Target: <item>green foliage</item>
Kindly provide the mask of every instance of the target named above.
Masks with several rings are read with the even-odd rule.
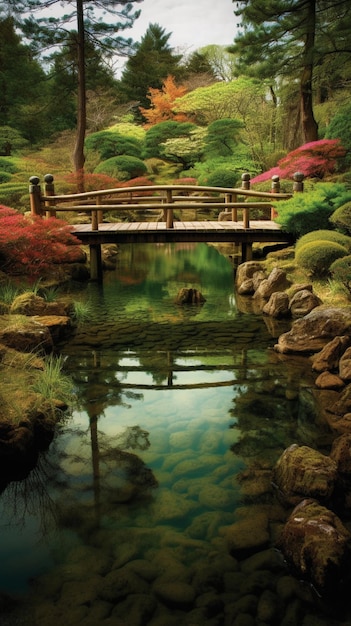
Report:
[[[347,152],[344,158],[344,163],[345,167],[351,167],[351,137],[350,128],[351,108],[351,104],[347,104],[339,110],[330,122],[325,134],[325,139],[339,139],[341,143]]]
[[[0,126],[0,155],[5,156],[10,156],[12,153],[20,148],[23,148],[28,142],[21,134],[18,130],[9,126]]]
[[[297,248],[295,254],[295,258],[297,265],[308,271],[312,276],[321,278],[327,276],[331,265],[335,260],[348,255],[348,250],[340,244],[332,241],[320,240],[315,241],[311,241]]]
[[[295,193],[293,197],[288,200],[280,201],[272,203],[278,214],[276,220],[282,227],[285,231],[290,233],[297,238],[311,231],[321,229],[328,230],[330,225],[329,219],[335,209],[343,203],[348,192],[345,185],[337,183],[317,183],[312,191],[301,193]]]
[[[63,373],[64,359],[60,356],[50,355],[45,359],[43,370],[39,372],[32,386],[32,390],[45,398],[50,404],[53,411],[55,410],[57,401],[65,402],[66,404],[71,405],[74,395],[73,381]]]
[[[5,182],[0,184],[0,192],[1,202],[7,206],[11,206],[19,210],[24,209],[29,210],[29,188],[28,184],[24,183],[19,183],[9,181],[11,182]]]
[[[175,55],[168,43],[171,33],[167,34],[163,28],[158,24],[149,24],[147,31],[140,42],[135,45],[135,53],[129,57],[122,74],[119,87],[122,94],[126,101],[138,102],[138,106],[145,108],[150,108],[150,102],[147,95],[150,88],[161,89],[163,81],[168,75],[172,75],[175,79],[180,78],[182,70],[179,64],[182,55]],[[138,116],[138,109],[136,106],[135,112]]]
[[[295,250],[297,250],[301,247],[310,242],[319,241],[325,241],[334,242],[338,243],[343,246],[351,253],[351,237],[336,231],[332,230],[322,230],[318,230],[309,232],[298,239],[296,243]]]
[[[8,172],[0,170],[0,184],[3,183],[9,182],[11,180],[12,176]]]
[[[116,178],[117,180],[124,181],[144,175],[147,171],[147,168],[145,164],[142,160],[131,156],[125,155],[123,156],[117,156],[106,160],[99,164],[95,169],[95,173],[100,174],[104,174]]]
[[[351,200],[343,204],[336,209],[330,217],[330,222],[337,228],[342,232],[351,235]]]
[[[168,121],[161,122],[148,129],[145,136],[144,151],[143,155],[145,159],[154,158],[161,158],[162,156],[163,144],[169,139],[189,137],[192,131],[197,130],[197,126],[189,122],[179,122],[171,120],[166,120]]]
[[[166,159],[177,163],[181,163],[183,168],[186,170],[199,160],[201,159],[204,149],[204,137],[206,133],[205,129],[195,127],[187,136],[177,137],[168,139],[159,146],[160,152]]]
[[[240,177],[237,171],[228,166],[215,169],[211,174],[209,174],[205,180],[201,180],[200,184],[202,185],[205,184],[209,186],[220,187],[226,187],[230,188],[238,186]]]
[[[205,140],[205,148],[206,156],[212,157],[227,157],[233,155],[240,140],[240,131],[244,126],[243,122],[239,120],[223,118],[210,123],[207,129],[207,134]]]
[[[330,272],[332,279],[336,281],[341,283],[346,288],[349,293],[351,292],[351,255],[348,255],[341,258],[335,260],[330,266]]]
[[[125,137],[116,132],[106,131],[101,131],[92,134],[87,137],[85,141],[85,146],[87,150],[94,150],[98,152],[102,160],[106,160],[114,156],[127,155],[139,158],[141,157],[142,145],[137,139],[130,137]]]
[[[4,171],[8,173],[13,174],[17,172],[18,170],[18,165],[15,163],[14,159],[8,157],[0,156],[0,170]],[[0,128],[0,132],[1,134],[1,130]]]

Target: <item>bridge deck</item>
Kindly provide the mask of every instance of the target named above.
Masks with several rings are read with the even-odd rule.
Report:
[[[227,221],[175,221],[173,228],[167,228],[166,223],[161,221],[157,222],[136,222],[100,223],[98,230],[91,230],[91,224],[77,224],[72,227],[73,233],[84,243],[91,244],[110,243],[175,242],[187,241],[230,242],[244,243],[263,242],[290,241],[289,235],[281,230],[280,226],[273,221],[265,220],[250,220],[250,228],[245,228],[241,222]]]

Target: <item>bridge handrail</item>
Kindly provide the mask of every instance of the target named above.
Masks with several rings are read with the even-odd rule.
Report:
[[[189,204],[195,204],[197,208],[207,208],[210,201],[212,208],[232,209],[232,221],[237,221],[237,208],[244,208],[243,220],[245,229],[249,227],[249,208],[272,208],[270,203],[262,202],[238,202],[238,196],[264,198],[273,200],[288,199],[292,197],[292,193],[280,193],[280,184],[278,175],[272,177],[272,192],[259,191],[250,189],[250,174],[242,174],[242,187],[234,188],[191,185],[187,184],[138,186],[89,191],[72,194],[55,194],[53,176],[49,174],[44,177],[45,185],[45,193],[43,194],[39,183],[40,179],[36,176],[30,177],[30,187],[31,213],[37,215],[55,215],[56,210],[63,211],[92,211],[92,230],[98,230],[98,225],[102,220],[103,211],[121,210],[154,209],[162,209],[167,228],[173,228],[173,208],[189,208]],[[303,190],[303,175],[297,172],[294,176],[294,192]],[[105,196],[109,197],[123,195],[122,202],[114,204],[102,204],[101,199]],[[165,195],[135,197],[134,193],[144,193],[146,192],[166,192]],[[223,194],[224,198],[219,201],[210,196],[198,195],[203,193],[212,194]],[[83,204],[71,204],[67,209],[56,203],[71,203],[79,200],[83,201]],[[173,192],[191,192],[192,196],[173,196]],[[95,204],[84,203],[84,200],[95,200]]]

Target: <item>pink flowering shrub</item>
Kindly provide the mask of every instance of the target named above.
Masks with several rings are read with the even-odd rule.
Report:
[[[298,172],[302,172],[306,177],[310,177],[323,179],[326,175],[334,172],[337,168],[338,160],[346,155],[346,151],[338,139],[323,139],[314,142],[310,142],[294,150],[278,161],[277,166],[251,179],[251,183],[260,183],[271,179],[273,175],[277,175],[282,179],[287,179],[292,178],[294,173]]]
[[[36,216],[26,216],[11,208],[0,205],[0,267],[10,274],[26,274],[32,276],[37,276],[49,268],[51,264],[77,261],[81,259],[81,254],[78,239],[70,231],[70,226],[61,220],[53,217],[46,219]]]

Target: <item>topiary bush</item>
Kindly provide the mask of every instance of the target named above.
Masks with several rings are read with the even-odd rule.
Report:
[[[351,255],[348,255],[341,258],[337,259],[331,264],[330,268],[330,272],[332,279],[343,284],[347,290],[347,291],[351,293]]]
[[[341,206],[333,212],[329,219],[331,223],[343,233],[351,236],[351,200]]]
[[[338,243],[343,246],[351,253],[351,237],[339,232],[332,230],[315,230],[317,231],[312,231],[304,235],[296,241],[295,251],[306,244],[311,242],[320,241],[334,242]]]
[[[236,187],[239,183],[239,175],[237,171],[230,169],[226,167],[216,169],[207,176],[200,184],[204,184],[208,186],[217,187],[224,187],[231,188]]]
[[[6,205],[14,208],[18,210],[29,210],[30,206],[29,193],[29,187],[27,183],[20,183],[9,181],[11,182],[5,182],[0,184],[0,192],[1,202]]]
[[[144,175],[147,171],[147,168],[144,162],[140,159],[127,155],[121,156],[113,157],[104,161],[97,166],[94,173],[99,174],[104,174],[116,178],[117,180],[124,181]]]
[[[126,137],[116,132],[104,131],[93,133],[86,138],[85,143],[86,150],[89,151],[93,150],[99,153],[102,160],[106,160],[114,156],[127,155],[139,158],[141,157],[142,147],[142,142],[135,138],[131,137]]]
[[[317,278],[322,278],[327,276],[330,270],[331,264],[338,259],[348,255],[348,250],[340,244],[332,241],[318,240],[320,241],[312,241],[296,249],[295,256],[295,260],[298,266],[300,266],[313,276]]]
[[[278,214],[276,220],[282,227],[282,229],[298,238],[311,231],[314,231],[319,229],[328,230],[330,227],[329,219],[336,209],[343,204],[349,199],[350,193],[344,184],[340,183],[317,183],[311,191],[300,193],[296,193],[288,200],[277,201],[272,203]]]

